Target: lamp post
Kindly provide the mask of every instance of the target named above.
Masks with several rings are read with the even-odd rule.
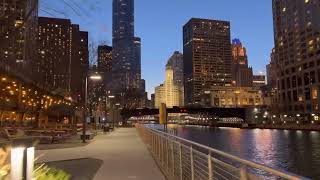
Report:
[[[87,122],[86,121],[88,113],[87,114],[88,102],[88,79],[92,80],[93,81],[98,81],[102,79],[101,75],[100,75],[97,73],[94,74],[90,76],[86,75],[85,84],[85,112],[84,110],[85,114],[83,120],[83,126],[82,131],[83,129],[82,136],[82,142],[85,143],[86,143],[86,126]]]

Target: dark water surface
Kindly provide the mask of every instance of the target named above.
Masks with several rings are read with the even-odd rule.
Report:
[[[167,129],[176,129],[177,136],[190,140],[224,151],[237,156],[273,167],[278,168],[314,179],[320,179],[320,132],[277,130],[248,129],[226,128],[215,128],[192,126],[185,126],[169,125]]]

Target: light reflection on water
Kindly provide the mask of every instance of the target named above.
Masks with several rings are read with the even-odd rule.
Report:
[[[221,150],[243,158],[247,159],[273,167],[279,168],[291,172],[315,179],[320,179],[320,132],[298,131],[281,130],[255,129],[220,128],[212,128],[196,126],[180,126],[170,125],[168,129],[176,129],[177,135],[184,138]]]

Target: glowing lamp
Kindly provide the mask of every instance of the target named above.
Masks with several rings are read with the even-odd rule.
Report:
[[[93,75],[89,77],[91,78],[89,79],[94,80],[101,80],[103,78],[99,75]]]

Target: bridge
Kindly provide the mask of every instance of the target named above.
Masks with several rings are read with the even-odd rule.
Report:
[[[210,108],[206,108],[186,107],[175,107],[171,108],[167,108],[167,112],[168,114],[175,113],[196,114],[201,114],[222,118],[236,117],[241,119],[246,120],[250,114],[251,114],[249,109],[243,108],[218,108],[214,107]],[[121,112],[122,117],[126,118],[124,119],[128,119],[131,117],[136,117],[150,115],[158,115],[159,113],[159,109],[155,109],[144,108],[140,109],[123,109]]]

